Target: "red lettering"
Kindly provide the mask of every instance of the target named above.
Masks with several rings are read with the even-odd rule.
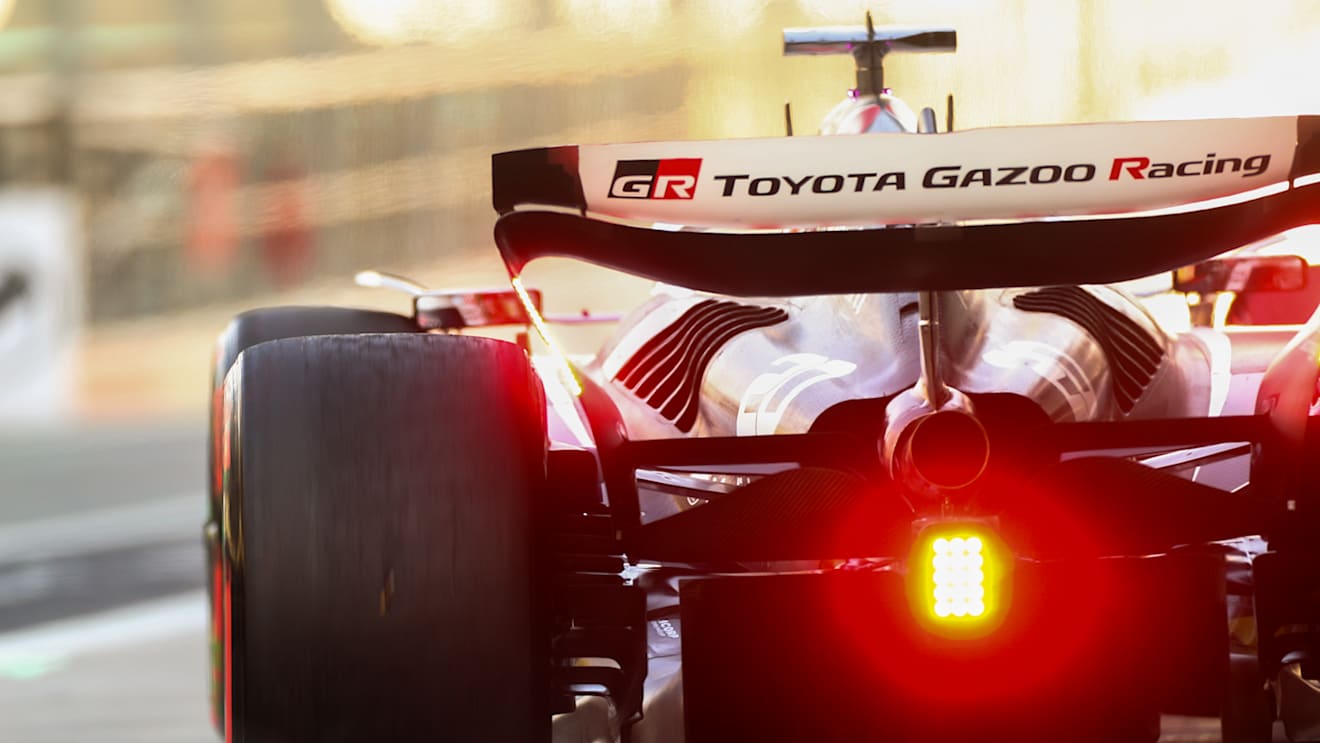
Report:
[[[1145,179],[1143,172],[1150,164],[1150,159],[1146,157],[1134,157],[1132,158],[1115,158],[1111,169],[1109,180],[1118,180],[1122,171],[1125,170],[1135,179]]]

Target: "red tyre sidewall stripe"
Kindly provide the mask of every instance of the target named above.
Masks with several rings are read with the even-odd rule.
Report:
[[[224,735],[226,743],[234,743],[232,712],[233,687],[232,674],[233,665],[232,660],[233,643],[232,638],[232,603],[231,598],[232,574],[226,561],[224,572],[223,591],[223,649],[222,653],[224,668]]]

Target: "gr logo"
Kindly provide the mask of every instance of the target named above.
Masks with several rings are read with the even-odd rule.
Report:
[[[698,158],[673,158],[654,160],[618,160],[609,194],[613,198],[642,199],[693,199],[702,160]]]

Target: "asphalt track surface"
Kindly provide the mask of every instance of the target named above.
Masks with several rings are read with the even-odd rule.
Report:
[[[7,743],[97,742],[102,743],[214,743],[207,702],[206,616],[200,529],[204,506],[204,426],[198,421],[0,435],[0,741]],[[1163,741],[1219,741],[1218,720],[1165,717]]]
[[[204,506],[204,425],[198,421],[0,434],[0,741],[19,743],[66,741],[205,743],[218,740],[210,728],[206,692],[205,604],[200,529]]]

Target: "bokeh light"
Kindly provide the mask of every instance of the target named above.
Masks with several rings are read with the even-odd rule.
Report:
[[[763,14],[766,10],[769,0],[703,0],[690,6],[701,20],[708,24],[712,31],[723,36],[734,37],[744,34],[759,23]]]
[[[482,0],[478,2],[463,0],[326,0],[327,8],[338,23],[347,31],[364,42],[379,45],[387,45],[426,41],[450,41],[457,40],[470,33],[489,30],[508,20],[508,3],[501,0]]]
[[[652,26],[667,19],[669,14],[669,0],[561,0],[559,7],[560,18],[579,33],[586,35],[608,35],[623,38],[653,34],[657,30]]]
[[[797,6],[804,16],[804,23],[860,23],[866,12],[871,11],[878,20],[883,17],[881,5],[873,0],[797,0]]]

